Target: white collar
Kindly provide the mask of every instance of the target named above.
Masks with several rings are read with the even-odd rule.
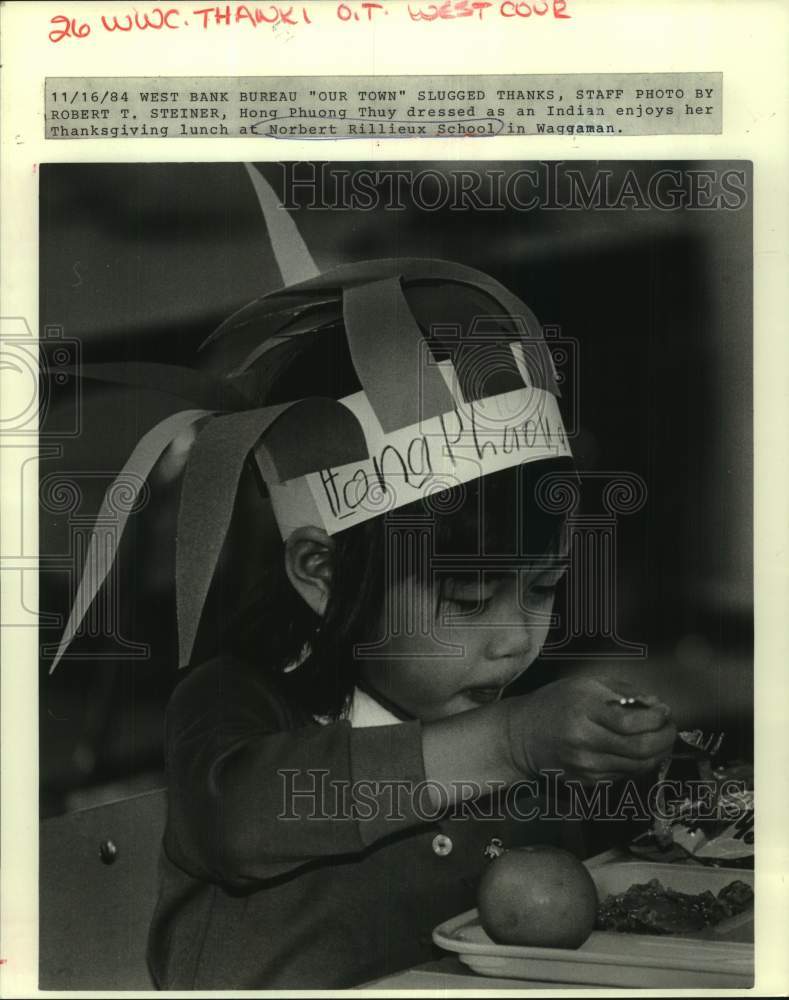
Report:
[[[349,707],[342,713],[341,718],[349,721],[352,728],[362,728],[374,726],[382,726],[398,724],[403,721],[396,716],[364,691],[356,686]],[[313,716],[320,725],[327,725],[332,720],[327,716]]]

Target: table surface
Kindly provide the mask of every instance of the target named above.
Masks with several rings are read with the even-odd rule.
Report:
[[[475,973],[452,955],[360,985],[357,989],[440,990],[452,989],[468,991],[476,995],[482,989],[504,989],[513,990],[526,987],[530,989],[559,989],[568,988],[576,991],[599,988],[579,986],[578,984],[485,977]]]

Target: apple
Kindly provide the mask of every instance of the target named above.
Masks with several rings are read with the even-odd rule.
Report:
[[[539,947],[576,949],[584,943],[594,928],[598,902],[596,887],[588,869],[571,853],[553,846],[536,845],[506,850],[490,862],[479,885],[478,904],[480,923],[488,935],[497,943]]]

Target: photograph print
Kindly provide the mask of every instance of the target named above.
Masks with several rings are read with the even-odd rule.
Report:
[[[335,161],[232,163],[59,163],[40,166],[39,749],[40,771],[39,988],[49,990],[222,990],[521,987],[748,988],[753,982],[753,329],[752,164],[745,160]]]

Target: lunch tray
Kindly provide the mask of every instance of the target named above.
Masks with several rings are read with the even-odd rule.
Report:
[[[476,972],[491,977],[573,984],[645,988],[722,988],[751,987],[753,983],[753,911],[726,923],[736,922],[736,940],[722,936],[718,941],[709,929],[695,937],[647,935],[596,930],[579,949],[556,949],[495,944],[484,931],[474,908],[435,927],[432,938],[438,946],[457,955],[458,959]],[[665,887],[688,893],[716,892],[735,879],[753,886],[753,871],[631,861],[612,860],[612,851],[586,861],[601,899],[609,894],[622,892],[634,884],[658,878]]]

